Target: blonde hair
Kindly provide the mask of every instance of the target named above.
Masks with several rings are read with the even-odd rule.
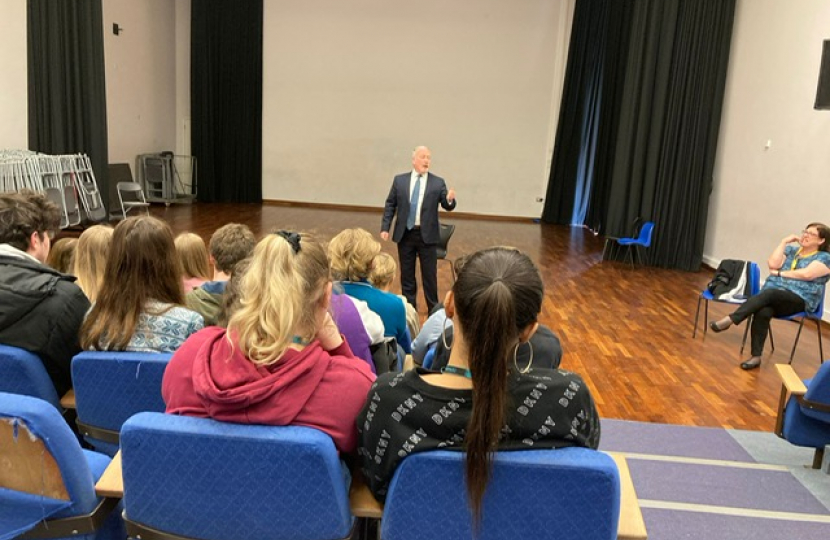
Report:
[[[73,238],[61,238],[52,244],[47,259],[46,264],[59,272],[66,274],[72,273],[73,269],[74,254],[77,246],[77,239]]]
[[[107,257],[113,234],[113,228],[107,225],[95,225],[85,230],[79,237],[74,260],[74,274],[77,278],[77,283],[91,302],[95,302],[98,293],[102,286]]]
[[[207,248],[205,242],[199,235],[188,232],[184,232],[176,236],[174,243],[177,255],[180,259],[184,278],[199,278],[208,280],[212,279],[212,274],[209,262]]]
[[[368,279],[374,258],[381,252],[381,245],[369,232],[361,228],[345,229],[331,240],[328,247],[328,253],[331,260],[331,269],[332,277],[338,281],[359,281]]]
[[[397,264],[392,256],[384,251],[374,257],[369,277],[369,282],[375,287],[379,289],[383,289],[391,284],[397,270]]]
[[[256,246],[249,267],[242,278],[240,284],[238,308],[233,312],[228,323],[228,336],[234,335],[241,352],[253,363],[259,365],[269,365],[277,362],[291,344],[295,336],[304,341],[313,341],[318,329],[317,315],[330,281],[328,256],[322,246],[308,234],[280,232],[266,235]]]

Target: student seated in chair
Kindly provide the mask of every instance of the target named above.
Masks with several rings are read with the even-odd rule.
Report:
[[[50,250],[51,240],[60,225],[59,208],[42,195],[28,190],[17,193],[0,193],[0,307],[0,343],[24,349],[40,357],[60,397],[71,388],[70,366],[72,357],[80,351],[78,331],[90,304],[72,276],[60,273],[45,264]]]
[[[236,223],[229,223],[217,229],[212,235],[209,244],[209,257],[214,269],[213,280],[205,283],[198,287],[186,292],[185,301],[188,308],[195,311],[204,317],[206,326],[217,325],[219,320],[226,288],[237,264],[251,255],[256,245],[256,239],[250,228],[245,225]]]
[[[316,428],[331,436],[338,451],[349,453],[355,451],[357,439],[355,418],[375,377],[366,362],[355,357],[328,312],[332,287],[328,258],[323,247],[309,236],[293,232],[280,231],[266,236],[257,244],[249,267],[241,278],[237,307],[232,309],[227,329],[211,326],[192,336],[173,356],[163,378],[162,393],[168,413],[211,418],[221,421],[271,425],[299,425]]]
[[[480,508],[489,478],[493,452],[500,449],[511,450],[577,446],[597,448],[600,435],[599,418],[587,385],[578,375],[563,370],[543,369],[514,365],[514,354],[535,329],[543,298],[543,284],[539,272],[527,255],[510,248],[489,248],[457,261],[458,278],[444,301],[447,316],[453,318],[455,333],[449,362],[439,374],[418,368],[404,373],[382,375],[372,387],[357,422],[360,439],[359,453],[364,474],[370,489],[378,500],[385,500],[390,481],[401,460],[411,453],[444,448],[466,450],[466,473],[468,492],[474,510]]]

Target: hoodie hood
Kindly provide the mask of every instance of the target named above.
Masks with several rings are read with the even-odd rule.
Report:
[[[331,359],[323,351],[318,341],[313,342],[301,351],[290,349],[275,363],[267,366],[258,366],[246,358],[236,344],[229,343],[226,330],[221,328],[207,328],[201,332],[208,334],[200,347],[192,365],[192,378],[195,391],[209,416],[221,421],[252,423],[291,424],[304,407],[328,369]]]

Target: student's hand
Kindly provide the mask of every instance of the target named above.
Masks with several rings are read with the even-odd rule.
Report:
[[[316,336],[324,350],[330,351],[340,346],[344,342],[338,328],[331,317],[330,313],[326,312],[324,316],[323,322],[318,331]]]

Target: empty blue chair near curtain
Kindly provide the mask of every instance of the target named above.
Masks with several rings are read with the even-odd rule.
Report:
[[[70,538],[88,540],[123,540],[126,535],[117,500],[100,498],[95,493],[94,485],[110,462],[110,458],[102,454],[81,449],[77,439],[56,408],[51,404],[34,397],[0,392],[0,455],[2,459],[0,470],[0,540],[15,538],[29,531],[29,538]]]
[[[617,244],[626,248],[626,253],[625,258],[629,259],[633,269],[635,254],[639,259],[641,265],[644,260],[642,251],[650,247],[652,240],[655,223],[651,221],[646,221],[641,228],[638,237],[634,238],[621,238],[617,239]]]
[[[297,426],[282,427],[225,423],[210,419],[145,412],[135,415],[124,424],[121,433],[121,449],[126,525],[131,537],[148,534],[148,528],[185,537],[212,540],[267,539],[272,540],[335,539],[348,537],[353,526],[344,469],[330,437],[315,429]]]
[[[77,425],[85,440],[97,450],[112,456],[118,451],[120,430],[124,422],[134,414],[145,411],[164,412],[165,406],[161,393],[162,377],[172,354],[163,353],[86,351],[75,356],[72,361],[72,376],[76,399]]]
[[[704,322],[703,329],[705,338],[709,325],[708,320],[708,310],[710,301],[738,305],[743,303],[746,299],[737,299],[733,300],[716,298],[708,289],[704,289],[699,295],[698,300],[694,323],[693,338],[695,337],[698,324],[701,300],[705,302],[704,307]],[[749,296],[755,296],[760,290],[760,268],[756,262],[747,261],[748,266]],[[745,341],[750,324],[748,322],[745,326],[744,341]]]
[[[826,287],[822,288],[821,299],[814,313],[805,311],[786,316],[776,317],[773,319],[791,321],[799,321],[799,327],[791,352],[788,363],[792,363],[798,345],[805,321],[810,319],[816,323],[819,351],[819,359],[821,364],[824,364],[823,346],[822,342],[821,325],[824,308]],[[773,335],[771,324],[769,330],[769,335],[771,351],[775,350]],[[747,333],[745,330],[741,351],[743,353],[746,341]]]
[[[0,392],[4,392],[31,396],[39,398],[51,404],[58,410],[62,410],[55,388],[40,358],[31,352],[15,347],[0,345]]]
[[[530,450],[497,453],[491,478],[484,496],[479,533],[475,538],[480,540],[511,539],[555,539],[616,540],[620,508],[620,481],[617,466],[609,455],[594,450],[573,447],[554,450]],[[464,540],[473,538],[473,527],[464,478],[464,453],[449,451],[430,451],[411,455],[402,461],[391,482],[381,524],[381,537],[385,540]]]
[[[789,398],[784,406],[788,388],[784,385],[782,391],[776,427],[776,434],[793,444],[799,446],[815,448],[813,467],[817,469],[821,467],[825,448],[830,442],[830,362],[822,364],[814,377],[810,380],[803,381],[807,391],[803,389],[793,389]],[[783,368],[783,372],[789,372],[791,378],[795,378],[795,374],[789,366],[778,366]]]

